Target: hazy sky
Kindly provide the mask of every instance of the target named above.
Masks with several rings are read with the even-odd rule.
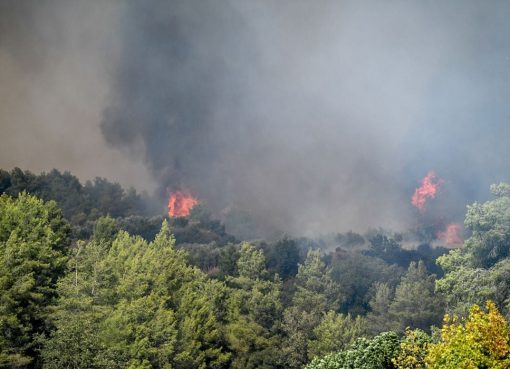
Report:
[[[408,1],[275,1],[220,0],[144,1],[0,1],[0,168],[20,167],[33,170],[68,169],[83,179],[101,176],[164,194],[167,189],[188,187],[218,212],[235,207],[246,210],[262,222],[293,234],[383,226],[397,228],[413,225],[419,217],[408,201],[422,177],[431,169],[446,182],[430,210],[437,217],[460,220],[466,204],[486,197],[489,183],[510,180],[510,3],[506,1]]]
[[[141,188],[153,189],[155,185],[145,167],[141,157],[129,157],[106,144],[99,127],[104,108],[108,103],[110,76],[120,48],[119,37],[115,30],[119,14],[119,5],[105,1],[20,1],[0,0],[0,126],[1,132],[0,167],[7,169],[17,166],[37,172],[50,170],[54,168],[71,171],[82,179],[90,179],[96,176],[102,176]]]

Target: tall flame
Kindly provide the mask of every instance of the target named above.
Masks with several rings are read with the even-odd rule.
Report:
[[[440,187],[444,182],[442,179],[436,177],[435,173],[431,170],[422,180],[420,187],[416,189],[413,195],[411,200],[412,204],[416,207],[421,211],[425,210],[427,199],[434,199]]]
[[[462,237],[460,235],[461,226],[458,224],[452,223],[447,225],[445,230],[444,231],[440,231],[436,234],[437,238],[444,242],[448,245],[461,245],[464,241]]]
[[[183,217],[188,216],[191,210],[194,206],[198,204],[198,199],[193,196],[189,191],[175,191],[170,194],[168,202],[168,213],[170,217]]]

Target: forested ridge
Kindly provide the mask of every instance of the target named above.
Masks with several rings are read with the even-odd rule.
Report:
[[[427,240],[403,248],[401,234],[377,229],[363,234],[349,232],[316,239],[284,237],[274,241],[243,241],[231,236],[203,205],[195,207],[188,218],[167,218],[153,205],[154,199],[101,178],[82,184],[70,173],[55,170],[37,175],[17,168],[11,171],[0,171],[0,367],[11,368],[299,368],[315,369],[352,368],[510,368],[510,329],[507,322],[510,312],[510,184],[492,185],[493,200],[468,205],[464,224],[469,234],[462,249],[433,248]]]

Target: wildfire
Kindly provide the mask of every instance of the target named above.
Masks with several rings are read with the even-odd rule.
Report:
[[[198,199],[193,196],[189,191],[175,191],[170,194],[168,202],[168,213],[170,217],[183,217],[188,216],[191,210],[194,206],[198,204]]]
[[[428,199],[434,199],[439,189],[444,182],[442,179],[436,177],[435,173],[431,170],[422,180],[420,187],[416,189],[411,199],[411,203],[421,211],[425,210],[426,203]]]
[[[460,235],[461,226],[458,224],[453,223],[447,225],[445,230],[444,231],[440,231],[436,234],[437,238],[444,242],[448,245],[460,245],[462,244],[464,240],[463,239]]]

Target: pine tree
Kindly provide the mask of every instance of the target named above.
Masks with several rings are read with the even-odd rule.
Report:
[[[442,300],[434,291],[435,287],[435,275],[428,274],[424,263],[421,261],[417,263],[412,262],[409,267],[407,273],[402,277],[401,282],[397,287],[395,291],[395,296],[389,308],[390,319],[394,324],[394,329],[399,332],[403,333],[407,327],[429,330],[431,326],[439,324],[444,311]]]
[[[43,354],[46,368],[78,368],[85,363],[87,368],[153,368],[224,368],[231,358],[223,347],[223,338],[217,304],[224,288],[221,283],[208,281],[206,275],[199,270],[187,264],[185,252],[174,249],[175,240],[168,235],[168,226],[165,222],[153,243],[148,243],[140,237],[133,237],[120,231],[112,243],[102,238],[80,245],[69,265],[68,273],[59,284],[60,299],[53,318],[58,329],[55,333],[43,340],[44,345]]]
[[[319,325],[323,313],[330,310],[336,311],[339,306],[339,289],[331,277],[331,272],[322,260],[319,250],[314,251],[310,250],[304,263],[299,266],[296,278],[296,291],[293,298],[291,307],[287,308],[284,314],[283,329],[286,335],[283,345],[283,352],[285,356],[286,365],[291,368],[300,368],[309,361],[311,355],[309,345],[310,341],[315,339],[314,329]]]
[[[277,333],[281,318],[282,308],[280,299],[281,287],[281,281],[276,275],[273,280],[268,279],[268,273],[265,267],[265,258],[262,251],[256,249],[248,243],[241,244],[240,256],[237,263],[238,276],[229,278],[229,284],[232,288],[230,292],[229,303],[229,313],[227,329],[227,337],[230,347],[234,354],[232,368],[246,369],[257,368],[271,368],[278,365],[279,357],[278,346],[280,337]]]
[[[55,202],[45,202],[22,192],[16,199],[5,195],[0,196],[0,366],[23,367],[27,365],[34,367],[40,366],[38,358],[36,337],[49,331],[51,326],[47,316],[56,296],[56,284],[58,277],[63,274],[67,260],[69,241],[69,228]]]

